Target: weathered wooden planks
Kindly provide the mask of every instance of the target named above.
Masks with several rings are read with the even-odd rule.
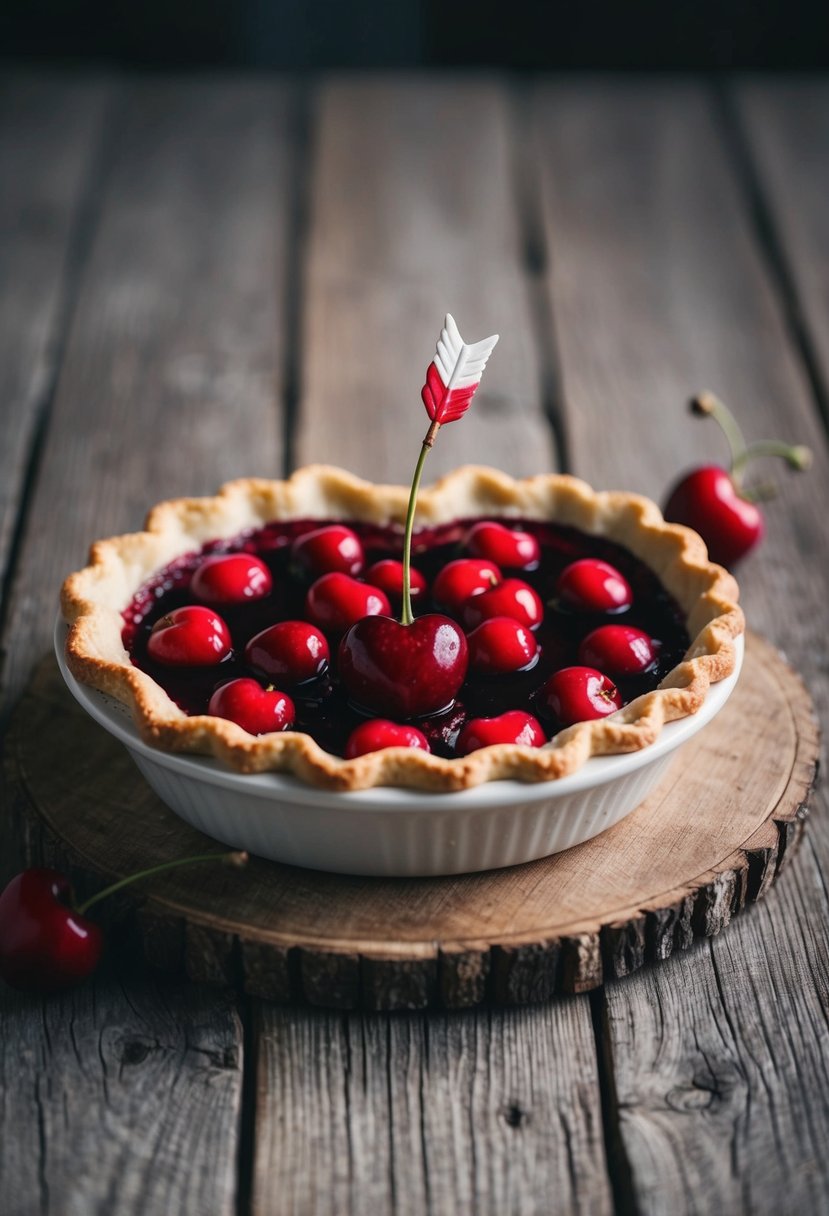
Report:
[[[375,480],[408,482],[428,420],[418,398],[446,310],[452,312],[468,342],[498,330],[503,334],[474,403],[475,422],[444,429],[426,467],[427,481],[463,462],[490,463],[517,475],[547,470],[553,457],[552,437],[544,419],[541,398],[541,360],[536,346],[517,206],[509,114],[503,89],[487,80],[379,79],[331,83],[322,89],[315,108],[314,156],[303,288],[304,316],[297,463],[327,460]]]
[[[605,1173],[595,1054],[582,1029],[584,1000],[571,998],[552,1006],[479,1015],[341,1017],[261,1007],[259,1027],[260,1066],[271,1084],[260,1088],[254,1211],[257,1216],[360,1216],[365,1212],[411,1214],[451,1212],[463,1216],[486,1212],[531,1216],[573,1212],[601,1216],[612,1211]],[[284,1112],[279,1124],[273,1118],[274,1109]]]
[[[78,261],[83,252],[83,234],[96,154],[112,92],[103,81],[12,75],[0,84],[0,273],[0,501],[0,587],[4,576],[32,447],[50,401],[66,317],[73,298]]]
[[[3,693],[6,706],[17,696],[35,658],[46,649],[60,581],[96,536],[140,525],[147,507],[161,496],[213,490],[221,480],[245,472],[273,472],[281,463],[282,263],[292,164],[288,94],[282,86],[265,83],[168,82],[160,79],[127,88],[97,206],[100,212],[79,281],[48,431],[25,523],[3,643],[7,656]],[[242,1084],[242,1031],[235,1003],[204,989],[138,984],[134,991],[106,973],[64,1005],[23,1002],[2,989],[4,1100],[0,1113],[0,1208],[28,1213],[35,1211],[231,1213],[236,1207],[238,1134]]]
[[[52,1212],[67,1216],[177,1212],[191,1216],[235,1212],[235,1156],[237,1152],[243,1040],[234,998],[185,983],[114,975],[109,971],[95,983],[66,996],[43,1002],[4,990],[0,991],[0,1129],[0,1203],[5,1216]]]
[[[826,217],[829,192],[829,86],[824,80],[809,78],[737,82],[731,89],[746,145],[747,160],[775,246],[773,256],[790,295],[791,321],[813,362],[812,370],[826,411],[829,398],[829,224]]]
[[[575,471],[602,485],[635,486],[658,496],[683,465],[724,455],[716,437],[681,412],[685,397],[706,384],[734,403],[752,438],[781,433],[814,444],[817,470],[807,480],[779,475],[782,499],[768,510],[769,537],[740,575],[749,622],[765,629],[801,667],[820,704],[826,705],[827,684],[813,657],[824,652],[829,555],[825,525],[826,448],[819,420],[754,237],[747,204],[725,153],[710,100],[697,86],[612,83],[587,91],[575,86],[544,88],[536,101],[551,267],[550,280]],[[829,1182],[815,1155],[815,1135],[826,1136],[827,1120],[825,1061],[815,1068],[810,1027],[825,1027],[827,968],[822,880],[829,857],[818,805],[814,855],[804,853],[764,910],[735,925],[709,948],[606,990],[607,1067],[619,1097],[613,1108],[619,1201],[644,1212],[815,1210],[828,1202]]]

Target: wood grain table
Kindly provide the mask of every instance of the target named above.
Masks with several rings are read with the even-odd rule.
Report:
[[[0,104],[0,553],[3,722],[49,645],[59,581],[83,561],[91,538],[138,527],[149,504],[168,495],[208,493],[234,475],[277,475],[305,461],[331,461],[376,478],[406,481],[424,424],[416,396],[443,312],[450,307],[473,338],[499,328],[503,338],[469,422],[445,432],[430,461],[433,476],[464,460],[494,463],[515,474],[569,468],[600,486],[639,490],[657,497],[688,463],[723,457],[716,433],[684,412],[690,392],[709,386],[736,406],[752,438],[783,434],[814,447],[815,470],[805,478],[781,474],[764,548],[745,565],[740,579],[750,624],[784,649],[825,713],[829,699],[829,446],[829,85],[820,81],[567,78],[514,83],[495,76],[133,78],[7,75]],[[510,1010],[367,1015],[281,1007],[224,990],[158,978],[122,949],[92,984],[45,1003],[0,988],[0,1209],[5,1216],[118,1214],[222,1216],[306,1214],[815,1213],[829,1210],[829,821],[820,790],[800,854],[767,899],[708,942],[589,994]],[[0,813],[0,882],[35,849],[6,783]]]

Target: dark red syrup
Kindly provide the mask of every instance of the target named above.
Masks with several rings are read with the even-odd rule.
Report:
[[[300,520],[267,524],[264,528],[229,539],[207,542],[202,549],[179,557],[142,585],[124,612],[123,641],[134,665],[149,674],[187,714],[204,714],[215,688],[233,678],[255,675],[244,662],[245,645],[252,636],[281,619],[304,619],[304,603],[309,581],[290,561],[291,542],[301,534],[334,521]],[[536,535],[541,547],[541,561],[535,571],[503,571],[506,578],[514,574],[532,585],[545,603],[545,617],[536,634],[541,653],[538,662],[527,672],[485,677],[470,672],[453,707],[443,713],[417,721],[435,754],[452,758],[457,734],[468,718],[497,715],[511,709],[527,709],[540,717],[550,737],[561,725],[540,712],[535,693],[555,670],[576,664],[579,642],[601,623],[626,623],[642,629],[659,643],[657,663],[640,677],[615,680],[625,702],[657,686],[667,672],[681,661],[690,643],[682,611],[649,568],[620,545],[567,527],[530,520],[503,521]],[[191,576],[204,556],[232,552],[254,553],[269,566],[273,577],[273,593],[262,600],[219,609],[233,636],[233,653],[221,664],[207,668],[173,668],[151,661],[146,643],[154,622],[175,608],[195,601],[188,595]],[[296,730],[307,732],[326,750],[342,756],[349,733],[367,716],[349,703],[336,675],[337,637],[329,637],[333,665],[323,676],[288,691],[297,708]],[[574,613],[555,601],[555,582],[562,569],[577,558],[598,558],[614,565],[631,585],[635,597],[629,609],[611,615]],[[467,555],[462,542],[473,521],[459,521],[414,532],[412,563],[431,583],[440,569],[453,559]],[[366,550],[366,567],[385,557],[402,557],[402,528],[349,522]],[[439,610],[427,593],[416,600],[416,614]]]

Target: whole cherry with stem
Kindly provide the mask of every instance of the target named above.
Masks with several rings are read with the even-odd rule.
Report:
[[[414,620],[411,601],[411,544],[418,493],[425,461],[441,426],[459,419],[468,409],[498,335],[473,344],[465,344],[451,315],[447,315],[421,396],[431,421],[415,466],[407,508],[404,533],[401,621],[385,616],[366,617],[354,623],[341,640],[339,652],[339,672],[353,702],[375,713],[394,719],[420,717],[450,708],[467,674],[468,650],[464,633],[455,621],[439,613],[427,613]]]
[[[71,987],[87,978],[96,968],[103,952],[104,938],[100,926],[85,915],[92,907],[134,882],[182,867],[207,863],[229,864],[238,867],[247,864],[248,853],[236,851],[222,854],[201,854],[160,864],[117,881],[83,902],[76,903],[69,877],[56,869],[37,867],[25,870],[15,876],[0,894],[0,978],[16,989],[47,994]]]
[[[732,458],[728,469],[714,465],[702,466],[685,475],[672,489],[665,504],[665,519],[692,527],[705,540],[711,560],[731,568],[762,540],[765,532],[765,522],[758,503],[773,496],[775,488],[766,483],[752,488],[744,486],[743,477],[749,463],[759,457],[780,457],[794,470],[801,471],[810,467],[812,458],[810,450],[802,445],[790,445],[776,440],[747,443],[733,413],[713,394],[706,392],[694,398],[689,405],[693,413],[713,418],[720,426],[729,444]]]

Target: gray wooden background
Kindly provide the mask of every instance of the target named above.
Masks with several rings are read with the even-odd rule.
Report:
[[[740,576],[749,622],[785,649],[825,712],[829,696],[827,495],[829,386],[829,85],[815,81],[567,78],[513,86],[498,77],[104,78],[7,75],[0,100],[0,637],[4,722],[49,643],[59,585],[96,537],[137,527],[159,497],[213,491],[225,478],[279,474],[305,461],[332,461],[376,478],[407,480],[425,422],[416,397],[446,308],[473,339],[498,328],[503,337],[469,421],[445,431],[430,461],[432,476],[461,461],[487,461],[519,475],[560,466],[601,485],[659,496],[688,463],[724,457],[716,432],[685,414],[688,394],[708,386],[734,404],[752,438],[782,435],[813,445],[816,467],[807,478],[782,474],[765,545]],[[121,952],[94,982],[61,999],[39,1002],[0,988],[0,1209],[4,1216],[191,1213],[195,1216],[421,1213],[809,1213],[829,1210],[828,827],[822,792],[798,859],[766,902],[709,943],[590,995],[507,1012],[367,1016],[275,1007],[226,992],[159,980]],[[0,806],[0,883],[23,864],[26,841],[7,785]]]

